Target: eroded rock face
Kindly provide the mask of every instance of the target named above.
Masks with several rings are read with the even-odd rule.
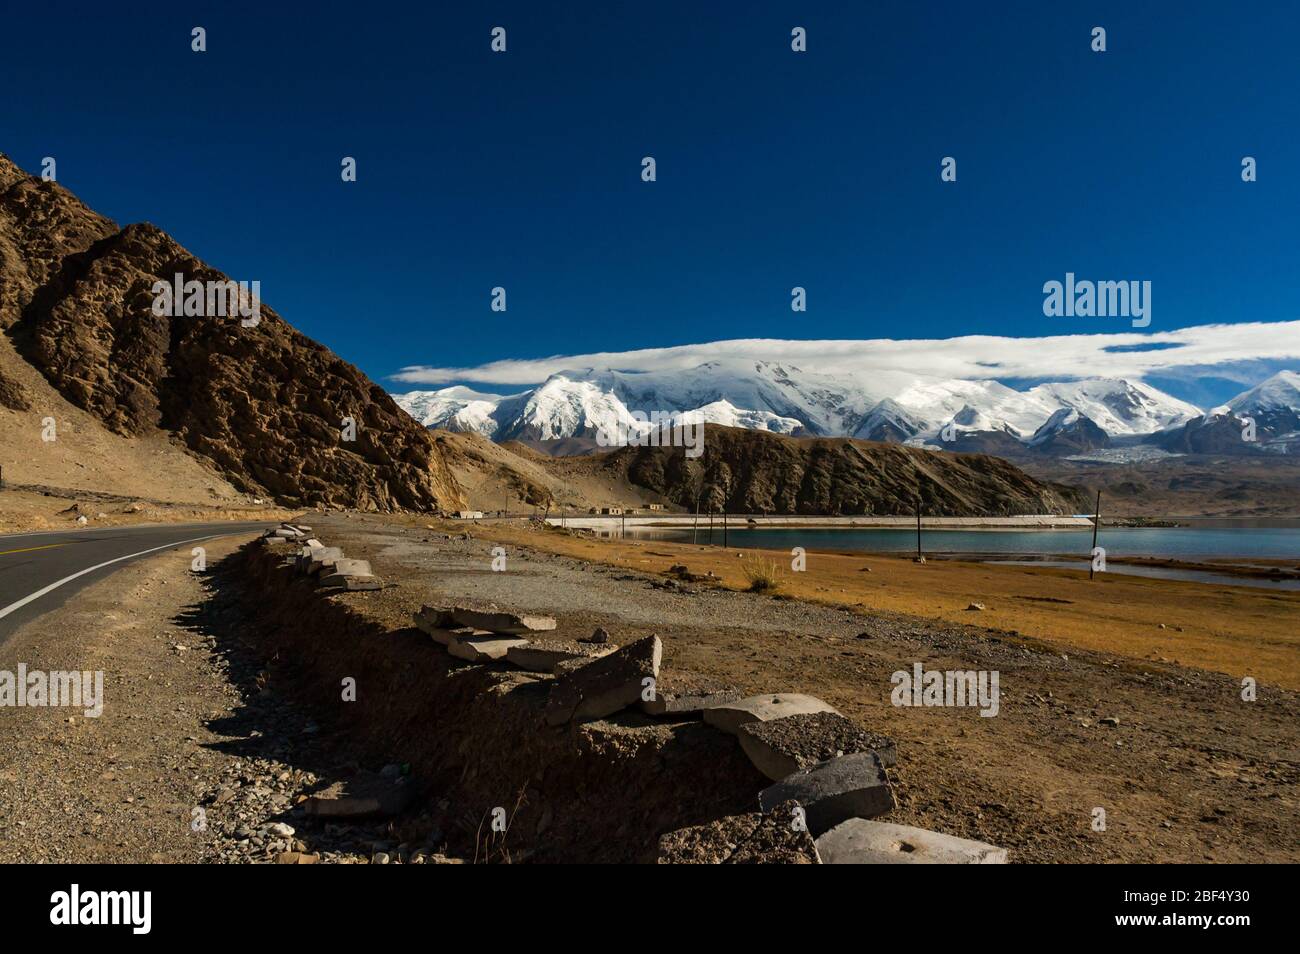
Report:
[[[7,328],[20,352],[71,402],[92,413],[118,434],[139,435],[161,428],[210,463],[238,488],[292,506],[336,505],[379,510],[440,510],[464,507],[463,495],[429,434],[359,370],[289,326],[273,309],[261,303],[257,326],[245,326],[239,317],[179,317],[154,315],[155,281],[229,282],[230,278],[200,262],[162,231],[146,223],[121,229],[89,210],[59,186],[28,177],[0,155],[0,328]],[[355,440],[345,440],[345,417],[355,421]]]

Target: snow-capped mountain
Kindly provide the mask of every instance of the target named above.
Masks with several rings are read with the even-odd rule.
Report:
[[[1157,435],[1153,442],[1164,449],[1181,452],[1225,454],[1238,456],[1259,453],[1287,454],[1300,452],[1300,374],[1285,369],[1221,405],[1190,421]]]
[[[511,395],[496,395],[459,387],[394,395],[398,403],[427,426],[474,431],[496,440],[596,437],[600,431],[659,412],[731,426],[797,435],[844,436],[953,448],[956,440],[965,448],[1046,445],[1102,446],[1107,438],[1140,439],[1144,435],[1168,432],[1204,415],[1200,409],[1142,382],[1103,378],[1041,384],[1021,391],[993,380],[927,379],[901,371],[826,374],[776,362],[712,361],[690,368],[660,371],[574,370],[553,374],[537,388]],[[1294,374],[1266,391],[1268,399],[1286,400],[1286,386],[1295,387]]]

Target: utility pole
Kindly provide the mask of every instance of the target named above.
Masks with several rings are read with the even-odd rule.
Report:
[[[918,495],[916,507],[916,528],[917,550],[917,559],[922,558],[921,513],[921,501]]]
[[[1094,580],[1094,569],[1095,553],[1097,546],[1098,529],[1100,522],[1100,503],[1101,491],[1097,490],[1096,503],[1094,517],[1094,530],[1089,563],[1089,579]]]
[[[728,530],[727,513],[725,506],[722,514],[723,518],[724,551],[728,546],[728,538],[727,534]]]

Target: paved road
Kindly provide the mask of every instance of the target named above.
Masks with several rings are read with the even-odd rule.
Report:
[[[207,539],[238,533],[256,532],[275,523],[214,523],[137,527],[0,535],[0,644],[23,624],[64,603],[85,586],[114,572],[131,561],[176,547],[186,547],[178,559],[190,560],[189,549]]]

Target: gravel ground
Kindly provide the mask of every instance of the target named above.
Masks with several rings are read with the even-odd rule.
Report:
[[[209,576],[191,573],[188,547],[128,566],[16,633],[0,650],[0,669],[14,672],[21,661],[31,670],[104,670],[105,706],[98,718],[70,708],[0,708],[0,862],[282,862],[360,863],[404,860],[445,861],[437,851],[442,835],[430,819],[412,818],[400,831],[386,822],[331,826],[305,820],[301,803],[310,793],[356,770],[319,731],[309,714],[265,685],[265,673],[255,654],[239,643],[242,614],[237,583],[221,579],[216,564],[247,537],[208,543]]]

